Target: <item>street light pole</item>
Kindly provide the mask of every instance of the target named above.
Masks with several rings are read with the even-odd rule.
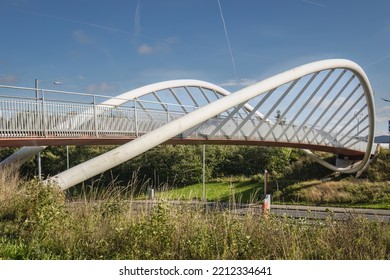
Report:
[[[35,79],[35,95],[36,111],[35,113],[38,118],[38,106],[39,88],[39,80],[37,79]],[[37,154],[38,175],[38,179],[41,180],[42,180],[42,172],[41,159],[41,155],[40,150]],[[56,85],[62,85],[63,83],[59,81],[54,81],[53,84]],[[67,163],[68,169],[69,167],[69,163]],[[42,117],[43,119],[43,116]]]
[[[357,114],[359,113],[355,112],[354,115],[357,120],[357,135],[356,135],[357,137],[359,133],[359,129],[360,119],[361,118],[363,117],[363,113]]]
[[[35,79],[35,99],[37,102],[38,98],[38,93],[39,83],[38,79]]]
[[[38,174],[38,178],[41,182],[42,178],[42,174],[41,161],[41,157],[40,150],[37,154],[37,158]],[[38,97],[39,83],[38,79],[35,79],[35,94],[36,112],[37,117],[38,115]]]
[[[388,128],[389,142],[389,151],[390,149],[390,120],[388,120]]]
[[[202,148],[202,201],[205,202],[206,200],[205,181],[205,157],[206,155],[205,150],[205,146],[203,143]]]
[[[69,154],[69,147],[70,146],[66,145],[66,150],[67,164],[67,171],[70,167]]]
[[[390,120],[388,120],[388,128],[389,142],[389,151],[390,149]],[[386,102],[390,102],[390,100],[389,99],[381,98],[382,100]]]

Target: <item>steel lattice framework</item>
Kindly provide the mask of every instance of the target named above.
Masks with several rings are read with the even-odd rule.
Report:
[[[95,95],[91,104],[74,103],[43,100],[24,101],[23,105],[14,104],[9,100],[0,100],[2,113],[0,133],[3,141],[26,139],[20,143],[30,143],[31,135],[35,133],[34,143],[48,144],[79,143],[80,139],[98,143],[112,141],[116,143],[126,143],[109,152],[74,167],[51,178],[63,189],[68,188],[134,157],[158,145],[165,143],[194,143],[262,145],[301,148],[323,165],[333,170],[346,173],[355,173],[366,167],[373,152],[373,142],[375,126],[375,111],[371,86],[365,72],[355,63],[341,58],[310,63],[272,77],[233,93],[210,83],[194,80],[174,80],[150,85],[136,89],[98,103]],[[331,152],[344,158],[357,159],[344,167],[337,167],[326,162],[315,156],[310,150]],[[31,156],[44,147],[25,147],[6,161],[22,160]],[[27,123],[21,111],[20,106],[24,106],[30,114]],[[20,112],[16,119],[15,112]]]

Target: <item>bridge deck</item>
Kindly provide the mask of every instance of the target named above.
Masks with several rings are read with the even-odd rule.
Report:
[[[359,158],[364,156],[364,152],[340,147],[321,146],[305,143],[297,143],[279,142],[256,140],[219,139],[191,138],[173,138],[164,143],[168,144],[186,145],[193,144],[222,145],[244,145],[259,146],[282,147],[305,149],[327,152],[352,157],[357,157]],[[122,145],[138,137],[109,137],[99,138],[87,136],[88,137],[62,138],[0,138],[0,147],[12,147],[35,146],[54,146],[77,145]]]

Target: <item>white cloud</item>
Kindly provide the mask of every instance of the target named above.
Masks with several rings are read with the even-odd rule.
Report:
[[[159,53],[167,53],[171,50],[171,46],[177,42],[178,42],[178,38],[174,37],[168,37],[153,45],[146,43],[141,44],[138,48],[137,50],[139,54],[144,55],[149,55]]]
[[[91,39],[82,31],[81,30],[77,30],[73,32],[72,31],[72,36],[78,43],[83,44],[89,44],[91,43]]]
[[[286,37],[288,34],[286,30],[281,28],[278,26],[276,26],[268,24],[262,24],[261,26],[257,26],[254,32],[255,32],[256,35],[261,37],[264,38],[281,39]]]
[[[170,80],[183,79],[198,79],[203,80],[206,74],[193,69],[188,69],[178,68],[180,69],[173,68],[157,67],[155,68],[148,68],[138,71],[136,76],[133,76],[129,83],[133,84],[133,87],[137,87],[142,86],[153,83]]]
[[[103,82],[99,84],[93,84],[89,85],[86,87],[86,91],[90,93],[107,93],[107,94],[111,91],[113,91],[117,89],[117,85],[111,84],[104,82]]]
[[[385,122],[389,120],[390,120],[390,106],[384,106],[379,108],[378,107],[376,114],[376,118],[377,122]]]
[[[259,81],[256,80],[243,78],[244,79],[238,79],[240,80],[233,79],[225,81],[219,84],[222,87],[237,86],[241,86],[246,87],[254,84]]]
[[[166,53],[170,51],[171,41],[168,41],[167,39],[166,43],[160,43],[153,45],[152,45],[145,43],[141,44],[138,48],[138,53],[142,55],[149,55],[159,53]]]
[[[0,75],[0,83],[15,83],[17,81],[17,77],[14,75]]]
[[[148,44],[145,43],[141,45],[138,48],[138,53],[142,55],[147,55],[152,54],[156,52],[157,52],[157,48],[155,47],[153,47]]]

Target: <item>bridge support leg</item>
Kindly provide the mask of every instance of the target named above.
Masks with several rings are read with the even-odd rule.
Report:
[[[23,164],[29,160],[47,147],[43,146],[27,146],[20,149],[0,163],[0,167],[2,168],[6,166],[9,166],[14,169],[17,169]]]
[[[354,160],[347,158],[349,157],[343,156],[345,157],[338,155],[336,159],[336,167],[345,168],[349,167],[354,164]]]

